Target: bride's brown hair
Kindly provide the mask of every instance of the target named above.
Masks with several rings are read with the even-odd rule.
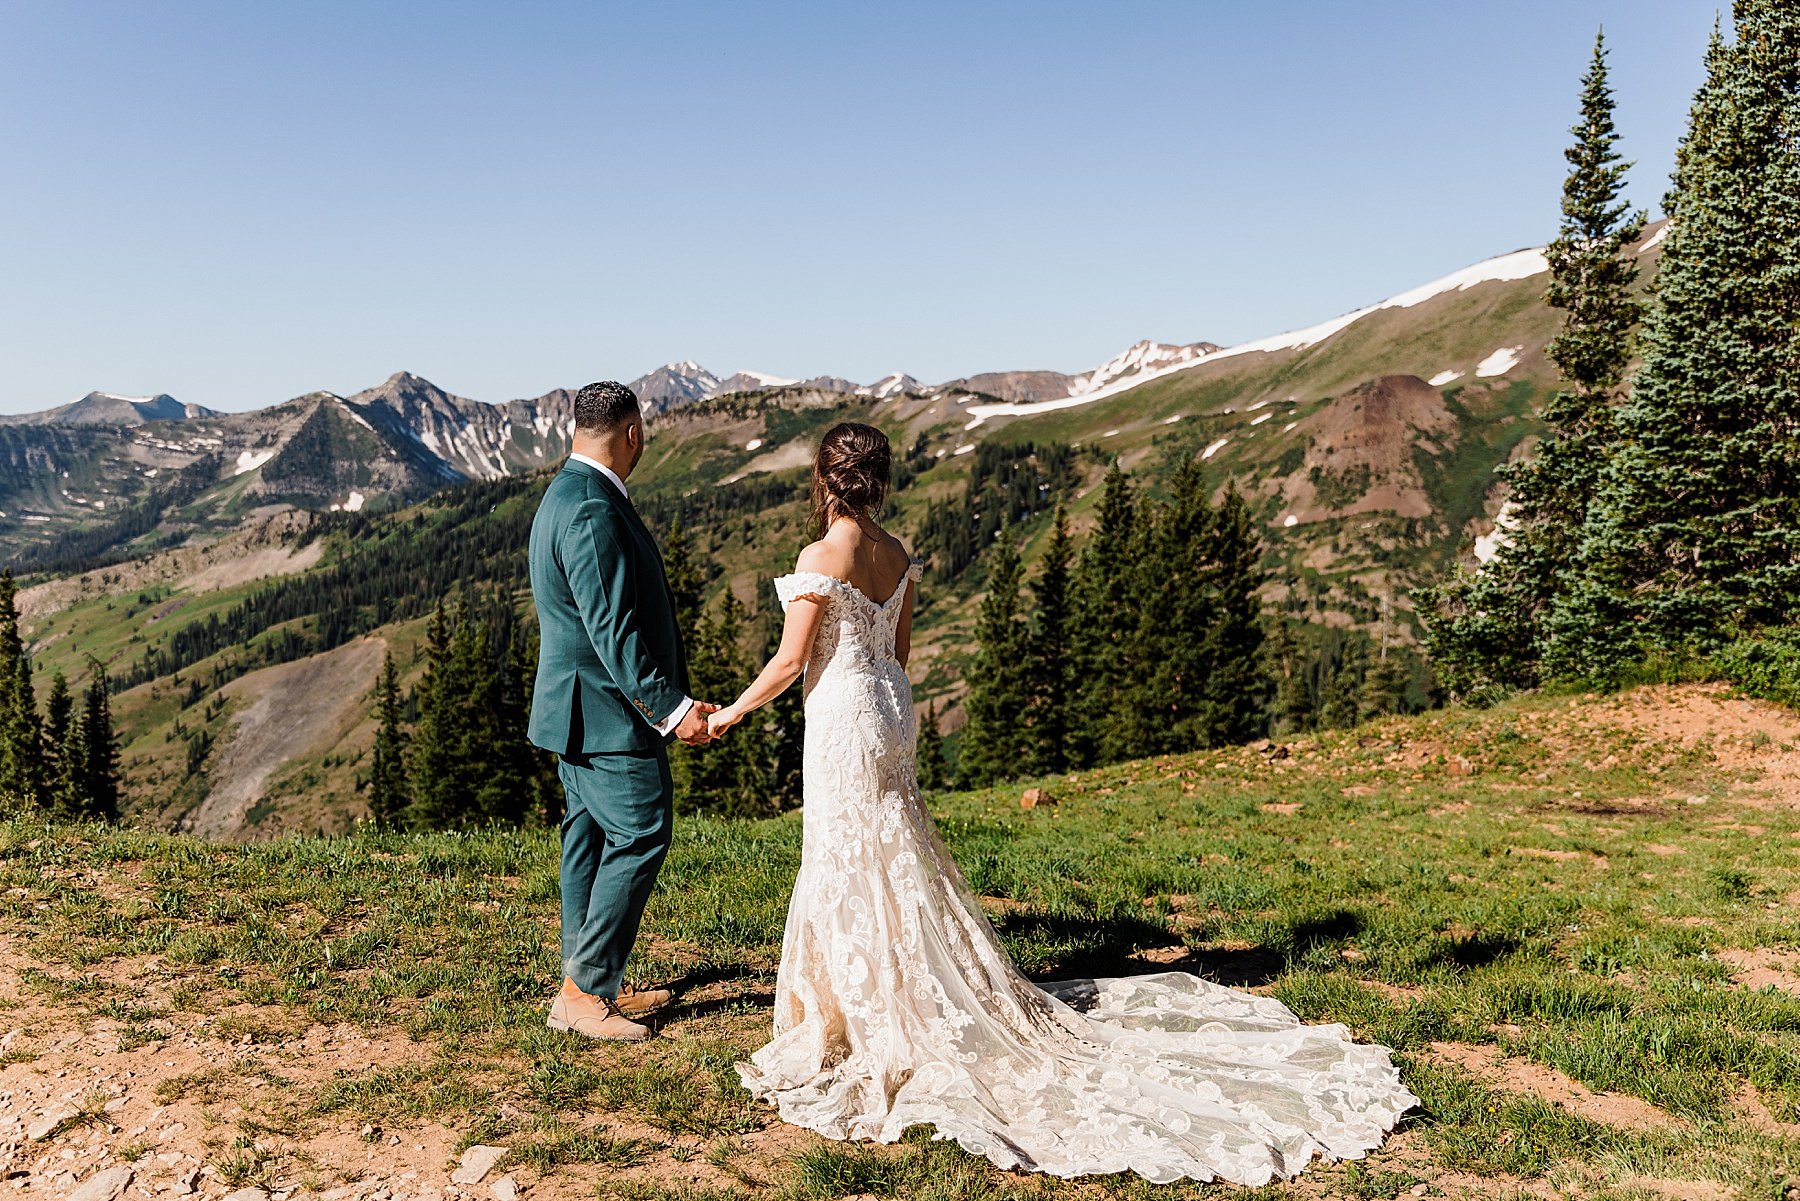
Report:
[[[811,493],[813,515],[821,536],[839,517],[871,518],[888,491],[891,473],[891,448],[887,436],[874,426],[845,421],[830,428],[823,436],[814,462]]]

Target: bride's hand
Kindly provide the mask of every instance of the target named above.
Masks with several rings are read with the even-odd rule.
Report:
[[[740,722],[744,716],[733,706],[727,706],[712,713],[707,716],[709,737],[716,738]]]

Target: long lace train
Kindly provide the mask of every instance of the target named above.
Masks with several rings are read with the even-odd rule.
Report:
[[[804,594],[829,607],[807,667],[803,855],[787,922],[778,977],[773,1039],[738,1068],[745,1085],[792,1123],[833,1138],[895,1141],[909,1126],[924,1125],[1004,1168],[1028,1168],[1064,1177],[1131,1170],[1156,1183],[1186,1177],[1256,1184],[1298,1173],[1313,1157],[1356,1158],[1374,1148],[1416,1099],[1402,1084],[1385,1047],[1355,1043],[1342,1025],[1304,1025],[1280,1002],[1179,973],[1034,985],[1017,971],[935,829],[916,784],[911,686],[892,652],[904,582],[884,604],[831,577],[801,572],[775,581],[783,605]]]

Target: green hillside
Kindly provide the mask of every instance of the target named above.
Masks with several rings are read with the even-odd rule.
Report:
[[[31,1195],[65,1195],[104,1165],[129,1165],[146,1193],[199,1169],[209,1196],[244,1187],[332,1198],[443,1192],[465,1147],[506,1149],[477,1194],[508,1177],[536,1201],[602,1195],[651,1201],[886,1196],[963,1201],[1090,1198],[1725,1197],[1779,1201],[1800,1185],[1800,868],[1783,848],[1800,838],[1800,723],[1791,712],[1702,685],[1590,697],[1525,696],[1488,711],[1437,712],[1286,743],[1177,756],[1026,783],[1050,794],[1027,811],[1020,786],[934,798],[942,830],[1012,953],[1038,979],[1183,970],[1276,995],[1310,1021],[1344,1021],[1359,1037],[1389,1044],[1423,1105],[1373,1157],[1259,1191],[1101,1179],[1067,1183],[1005,1172],[916,1134],[897,1147],[841,1146],[779,1124],[739,1088],[731,1065],[765,1040],[783,916],[801,843],[798,815],[754,823],[683,819],[648,915],[634,980],[677,982],[683,993],[649,1046],[591,1045],[545,1030],[541,1011],[556,981],[556,837],[545,831],[285,839],[242,846],[132,830],[0,823],[0,1142]]]
[[[1264,544],[1265,599],[1271,615],[1291,620],[1324,665],[1355,639],[1391,642],[1411,666],[1413,704],[1429,699],[1429,677],[1412,654],[1411,592],[1466,554],[1500,502],[1493,469],[1528,446],[1552,380],[1540,349],[1556,325],[1538,275],[1446,285],[1422,300],[1372,310],[1314,343],[1216,358],[1092,401],[986,414],[991,398],[965,393],[914,394],[878,401],[795,388],[697,401],[659,416],[632,486],[634,499],[657,529],[686,528],[713,602],[729,587],[756,614],[774,604],[767,580],[787,570],[809,535],[804,497],[810,449],[825,426],[842,419],[868,420],[890,432],[898,457],[888,520],[928,563],[912,669],[920,701],[938,705],[955,731],[989,545],[1002,532],[1022,543],[1028,571],[1042,550],[1054,506],[1067,506],[1078,545],[1093,525],[1101,477],[1117,461],[1153,496],[1175,461],[1198,457],[1211,486],[1243,491]],[[179,823],[220,790],[259,820],[232,832],[265,835],[287,829],[342,829],[360,810],[357,788],[372,741],[370,665],[392,650],[408,679],[416,677],[420,620],[468,583],[511,591],[522,612],[529,609],[522,550],[543,472],[454,486],[408,508],[324,513],[284,532],[292,563],[241,583],[206,572],[154,569],[156,560],[101,568],[25,615],[42,695],[54,670],[78,682],[92,653],[124,688],[116,703],[132,807],[156,824]],[[268,410],[269,459],[164,511],[143,539],[187,538],[187,555],[234,523],[257,522],[295,500],[323,510],[372,478],[358,460],[383,445],[349,405],[326,398]],[[232,740],[266,715],[278,689],[309,714],[286,743],[257,744],[253,780],[233,765]]]

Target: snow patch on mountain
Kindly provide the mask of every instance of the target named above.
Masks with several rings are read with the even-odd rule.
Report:
[[[1522,347],[1500,347],[1476,365],[1475,373],[1478,378],[1483,378],[1503,375],[1517,365]]]
[[[1462,376],[1463,372],[1456,370],[1447,369],[1434,375],[1427,381],[1430,386],[1441,387]]]
[[[234,476],[241,475],[260,467],[274,457],[276,450],[267,450],[262,452],[243,451],[238,455],[234,472]]]
[[[971,406],[972,426],[993,417],[1021,415],[1053,411],[1106,399],[1146,383],[1214,361],[1243,354],[1305,348],[1318,344],[1364,317],[1386,309],[1412,307],[1449,292],[1466,290],[1483,283],[1525,279],[1549,270],[1542,248],[1529,248],[1480,262],[1375,304],[1308,327],[1201,354],[1185,361],[1141,371],[1083,393],[1058,400],[1024,404],[991,404]]]
[[[901,372],[895,372],[885,376],[873,383],[857,389],[856,394],[866,396],[878,400],[884,400],[907,393],[918,393],[923,391],[923,386],[911,375]]]

